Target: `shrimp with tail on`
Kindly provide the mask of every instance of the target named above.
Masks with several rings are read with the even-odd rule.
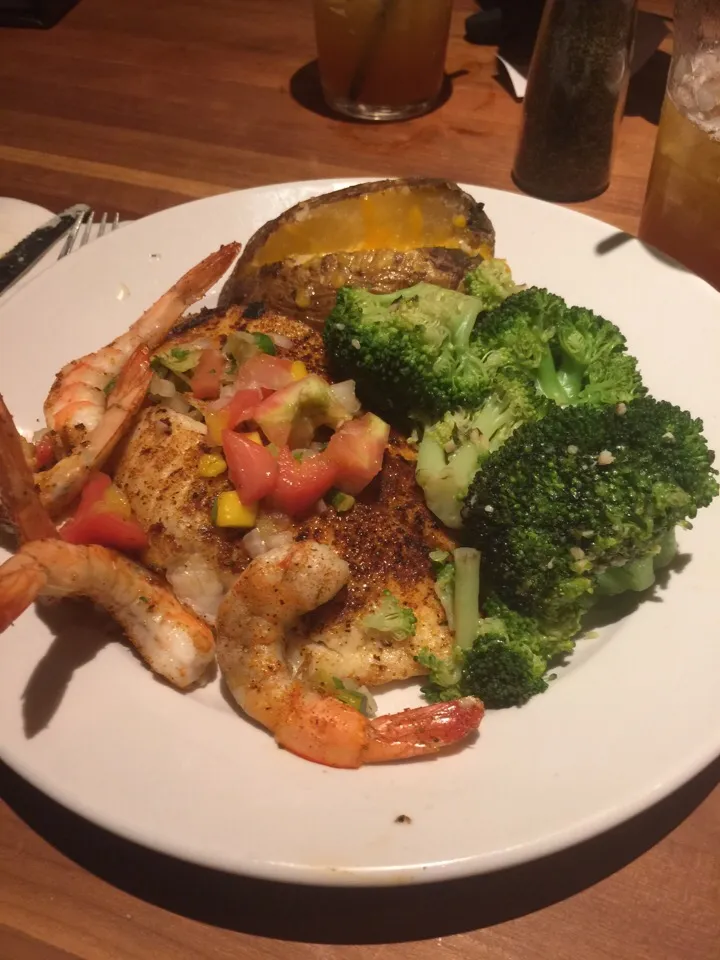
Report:
[[[32,473],[25,457],[21,438],[3,401],[0,396],[0,495],[15,524],[22,544],[17,553],[0,566],[0,634],[38,598],[85,597],[102,607],[116,619],[141,657],[153,671],[178,687],[185,688],[201,678],[214,659],[214,638],[209,628],[178,601],[164,584],[135,562],[114,551],[98,545],[74,545],[61,540],[35,489]]]
[[[334,767],[356,768],[364,764],[399,760],[435,754],[468,738],[478,727],[485,711],[482,703],[474,698],[466,698],[370,719],[332,695],[295,677],[287,658],[286,637],[298,618],[331,600],[349,579],[349,567],[330,546],[306,540],[274,549],[253,560],[239,577],[220,605],[217,623],[216,653],[220,669],[233,697],[249,716],[271,731],[279,745],[308,760]]]
[[[67,450],[72,450],[98,426],[105,412],[108,389],[123,368],[127,360],[139,347],[144,346],[150,351],[155,350],[182,316],[187,307],[198,301],[225,273],[239,252],[241,244],[234,242],[222,246],[188,271],[164,294],[124,333],[102,348],[67,364],[57,375],[44,405],[47,427],[58,436]]]
[[[77,498],[92,472],[101,469],[122,437],[129,429],[135,416],[145,399],[152,375],[148,347],[142,344],[133,353],[123,367],[108,397],[107,405],[97,425],[73,451],[50,468],[34,475],[42,504],[52,516],[56,516]]]

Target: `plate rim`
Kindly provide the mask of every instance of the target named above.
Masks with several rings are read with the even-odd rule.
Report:
[[[86,806],[75,796],[52,784],[48,787],[26,759],[8,756],[0,739],[0,756],[10,767],[42,793],[83,818],[116,835],[166,856],[174,856],[202,867],[265,880],[316,886],[377,887],[400,884],[415,885],[480,875],[540,859],[601,834],[651,808],[689,781],[714,761],[720,752],[720,732],[712,749],[700,749],[675,767],[675,772],[636,796],[634,802],[624,803],[615,808],[587,815],[572,827],[511,848],[427,865],[411,864],[396,866],[342,868],[329,872],[327,867],[289,863],[246,861],[242,869],[231,855],[226,862],[198,857],[178,843],[173,850],[166,844],[156,844],[140,830],[135,832],[130,825],[116,823],[110,814]],[[349,185],[391,177],[354,178],[339,177],[293,181],[281,181],[193,200],[155,213],[127,225],[123,234],[151,221],[158,222],[178,209],[222,201],[240,195],[261,194],[274,188],[315,190],[318,194]],[[592,215],[501,189],[460,183],[463,190],[510,196],[531,206],[548,208],[574,219],[592,220],[610,229],[619,229]],[[38,276],[0,304],[0,323],[4,306],[45,277],[55,275],[53,267]],[[716,295],[716,291],[698,278],[693,279]]]

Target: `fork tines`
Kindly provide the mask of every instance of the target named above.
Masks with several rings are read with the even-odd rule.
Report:
[[[87,244],[91,238],[94,221],[94,212],[91,208],[87,213],[79,213],[67,237],[59,254],[58,259],[63,257]],[[98,224],[97,238],[102,237],[107,231],[109,226],[110,231],[116,230],[120,224],[120,216],[117,212],[110,222],[108,212],[104,212]],[[81,231],[84,223],[84,229]]]

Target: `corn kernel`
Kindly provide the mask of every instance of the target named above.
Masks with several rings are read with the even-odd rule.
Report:
[[[308,371],[303,361],[293,361],[291,368],[291,375],[296,382],[308,376]]]
[[[214,411],[209,409],[205,414],[205,420],[208,430],[208,441],[213,445],[222,446],[222,431],[227,428],[229,422],[227,410]]]
[[[259,445],[263,445],[263,441],[261,436],[258,431],[254,431],[242,434],[249,440]]]
[[[452,222],[454,227],[461,229],[465,228],[467,225],[467,218],[463,215],[454,215]]]
[[[255,526],[258,511],[257,504],[244,505],[236,491],[228,491],[220,494],[216,499],[213,506],[212,520],[217,527],[236,528],[251,528]]]
[[[227,464],[223,457],[218,454],[206,454],[201,456],[198,465],[198,476],[205,478],[210,478],[218,476],[227,470]]]
[[[115,484],[111,484],[105,490],[101,500],[97,507],[110,512],[125,519],[130,519],[132,515],[131,507],[128,499],[125,495]]]

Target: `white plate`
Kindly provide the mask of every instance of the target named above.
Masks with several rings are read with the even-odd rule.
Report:
[[[60,640],[30,611],[0,641],[0,756],[40,789],[91,820],[142,844],[210,867],[281,880],[343,885],[412,883],[483,872],[547,854],[603,830],[647,807],[684,782],[720,752],[720,652],[717,595],[720,503],[716,503],[681,540],[682,553],[693,554],[686,568],[627,618],[579,645],[574,658],[548,692],[518,710],[489,713],[475,744],[441,759],[343,771],[316,766],[278,749],[266,733],[243,720],[224,700],[217,684],[185,696],[156,681],[121,643],[103,643],[96,630],[75,622],[71,605]],[[318,181],[249,190],[176,207],[137,223],[71,256],[12,296],[0,311],[0,388],[23,428],[34,429],[54,373],[62,363],[102,344],[123,329],[186,269],[224,241],[246,240],[257,227],[296,201],[351,182]],[[486,207],[496,227],[498,253],[509,258],[517,279],[543,285],[620,323],[652,391],[702,415],[711,444],[720,449],[716,380],[720,341],[720,297],[701,281],[658,260],[634,240],[603,250],[614,229],[577,213],[492,189],[468,188]],[[380,705],[385,712],[419,701],[415,688],[383,694]],[[28,715],[35,729],[27,736],[23,722]],[[411,824],[394,822],[401,813],[411,817]],[[116,299],[123,283],[131,296]]]

